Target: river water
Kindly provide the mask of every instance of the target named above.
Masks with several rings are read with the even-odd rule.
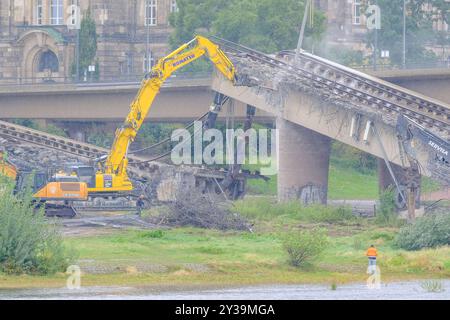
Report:
[[[383,284],[377,289],[369,289],[366,284],[356,284],[337,286],[336,290],[332,290],[330,286],[314,285],[284,285],[260,286],[225,289],[218,289],[191,291],[178,291],[166,292],[148,288],[116,287],[83,287],[79,289],[70,290],[65,288],[61,289],[34,289],[16,290],[0,289],[0,300],[20,299],[83,300],[97,299],[116,300],[233,300],[320,300],[426,300],[450,300],[450,280],[441,281],[443,292],[430,292],[423,287],[423,282],[404,282]]]

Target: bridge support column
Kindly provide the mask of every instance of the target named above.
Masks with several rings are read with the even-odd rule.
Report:
[[[278,197],[279,201],[285,201],[298,200],[305,204],[319,203],[322,204],[327,204],[329,165],[331,139],[306,128],[285,120],[279,118],[277,121],[277,128],[279,132],[278,155]]]
[[[421,176],[417,170],[411,169],[405,169],[395,164],[391,163],[391,166],[395,176],[399,184],[401,192],[403,193],[404,197],[402,197],[397,189],[394,181],[384,160],[382,159],[378,159],[378,169],[379,183],[380,193],[386,190],[390,187],[394,187],[394,192],[396,196],[396,205],[399,210],[405,210],[407,207],[408,195],[408,191],[412,187],[415,193],[415,201],[416,209],[419,209],[421,206]]]

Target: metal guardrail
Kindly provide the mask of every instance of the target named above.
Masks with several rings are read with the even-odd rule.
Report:
[[[357,70],[366,72],[375,71],[403,70],[409,70],[432,69],[450,69],[450,60],[438,60],[440,61],[424,62],[417,62],[409,63],[404,66],[396,64],[377,64],[375,68],[373,64],[361,65],[350,65],[349,67]]]
[[[0,87],[15,86],[46,85],[50,86],[55,85],[62,85],[67,84],[79,86],[105,85],[122,84],[139,84],[142,80],[144,76],[143,74],[134,74],[132,75],[109,76],[98,79],[89,79],[77,81],[71,77],[46,77],[24,78],[0,78]],[[211,79],[211,72],[187,72],[172,75],[166,82],[168,84],[181,80],[182,81],[188,80]]]

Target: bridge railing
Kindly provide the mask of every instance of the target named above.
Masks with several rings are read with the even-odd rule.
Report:
[[[450,69],[450,60],[437,60],[439,61],[422,62],[424,61],[418,62],[408,62],[405,66],[396,64],[386,64],[380,63],[375,66],[373,64],[361,65],[354,65],[350,66],[351,68],[362,71],[378,71],[401,70],[409,70],[432,69]]]
[[[78,81],[72,77],[51,76],[27,78],[22,77],[6,78],[0,78],[0,86],[4,87],[9,86],[18,86],[49,85],[47,86],[67,84],[82,86],[86,86],[124,84],[139,84],[145,76],[142,74],[125,74],[127,75],[113,76],[107,75],[98,79],[92,78],[82,78]],[[211,72],[183,72],[185,73],[174,74],[166,81],[166,85],[170,86],[171,83],[175,83],[179,81],[183,81],[209,79],[211,78]]]

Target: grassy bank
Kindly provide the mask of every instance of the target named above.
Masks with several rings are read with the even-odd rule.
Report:
[[[329,186],[328,195],[330,200],[375,200],[379,198],[378,189],[378,177],[376,172],[369,171],[365,173],[358,172],[357,170],[331,163],[329,175]],[[248,182],[249,186],[249,193],[256,195],[277,195],[277,176],[272,176],[268,182],[261,180],[251,180]],[[427,177],[422,177],[422,189],[424,194],[434,192],[439,190],[440,186],[438,183]]]
[[[255,233],[225,232],[185,228],[161,231],[122,231],[100,236],[78,237],[66,238],[66,244],[77,249],[79,253],[79,264],[84,272],[82,284],[88,286],[98,285],[147,286],[164,289],[262,284],[331,283],[360,282],[367,280],[365,248],[374,243],[380,251],[379,263],[383,281],[394,281],[411,279],[440,278],[450,277],[450,249],[446,247],[438,249],[409,252],[393,248],[391,243],[397,229],[386,229],[373,227],[369,223],[357,220],[350,223],[341,223],[333,225],[322,223],[304,223],[297,219],[292,218],[284,220],[282,215],[275,220],[271,217],[256,220]],[[297,269],[289,266],[280,239],[283,230],[294,227],[300,229],[311,228],[319,225],[327,228],[332,244],[313,265],[305,269]],[[65,287],[66,275],[60,274],[52,277],[15,276],[0,275],[0,288],[43,287]]]
[[[375,172],[371,173],[361,173],[353,169],[334,165],[330,165],[329,182],[329,198],[332,200],[370,200],[378,198],[378,178]],[[249,180],[249,193],[259,195],[276,195],[277,191],[277,176],[272,176],[268,182],[261,180]]]

